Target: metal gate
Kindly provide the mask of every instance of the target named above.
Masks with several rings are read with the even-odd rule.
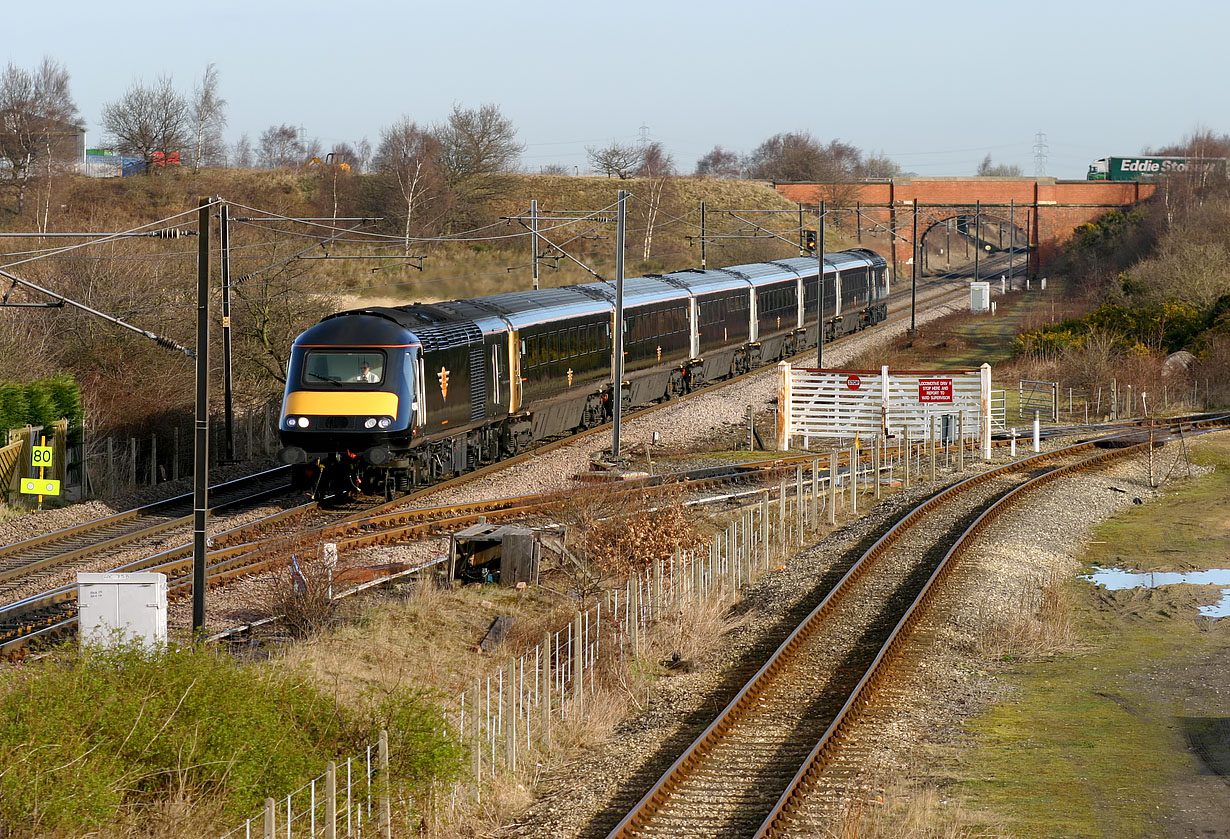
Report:
[[[1018,414],[1021,419],[1032,419],[1036,413],[1052,422],[1058,422],[1058,383],[1027,380],[1020,380],[1019,387]]]

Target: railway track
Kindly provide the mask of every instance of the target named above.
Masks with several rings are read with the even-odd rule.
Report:
[[[614,485],[604,485],[576,490],[415,508],[404,498],[372,505],[370,498],[326,508],[310,502],[212,536],[207,557],[206,584],[214,586],[285,564],[292,552],[306,543],[336,542],[341,554],[383,545],[402,544],[439,532],[457,529],[484,519],[493,520],[545,515],[588,495],[660,492],[683,483],[692,491],[716,485],[770,480],[815,459],[811,454],[769,458],[757,463],[711,467]],[[74,629],[76,618],[76,586],[69,584],[0,607],[0,655],[11,655],[36,640],[58,637]],[[166,574],[171,597],[190,593],[191,543],[164,550],[114,568],[115,573],[154,571]]]
[[[807,818],[807,792],[819,784],[842,731],[868,700],[930,598],[967,540],[1026,491],[1073,470],[1095,467],[1109,459],[1142,450],[1150,444],[1146,440],[1127,447],[1106,449],[1092,440],[1013,463],[956,483],[914,508],[867,550],[726,706],[611,831],[608,837],[723,837],[813,835],[820,820]]]
[[[146,545],[165,538],[175,530],[193,526],[193,499],[191,495],[182,495],[8,545],[0,546],[0,603],[18,586],[29,584],[56,571]],[[289,468],[279,467],[211,488],[211,515],[251,507],[287,492],[290,487]]]

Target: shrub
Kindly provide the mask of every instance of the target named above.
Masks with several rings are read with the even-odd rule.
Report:
[[[442,743],[449,738],[437,709],[419,695],[393,694],[377,707],[382,713],[355,714],[320,692],[305,675],[269,664],[239,664],[214,648],[194,647],[151,652],[137,646],[112,651],[63,649],[44,661],[14,670],[0,688],[0,822],[13,837],[59,832],[76,835],[158,810],[173,801],[220,802],[224,818],[239,819],[259,810],[265,796],[284,794],[322,772],[325,762],[352,754],[375,739],[376,723],[389,725],[398,767],[412,772],[416,782],[448,774],[452,755]]]

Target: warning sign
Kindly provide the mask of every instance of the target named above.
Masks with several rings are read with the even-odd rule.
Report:
[[[919,403],[953,403],[953,379],[918,379]]]
[[[849,390],[859,390],[861,386],[861,380],[859,376],[855,375],[850,375],[846,380],[846,385]]]

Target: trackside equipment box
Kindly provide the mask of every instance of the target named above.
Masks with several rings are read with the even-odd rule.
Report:
[[[79,635],[82,645],[111,646],[117,643],[137,642],[149,647],[165,645],[167,638],[167,579],[163,573],[144,572],[140,573],[78,573]]]

